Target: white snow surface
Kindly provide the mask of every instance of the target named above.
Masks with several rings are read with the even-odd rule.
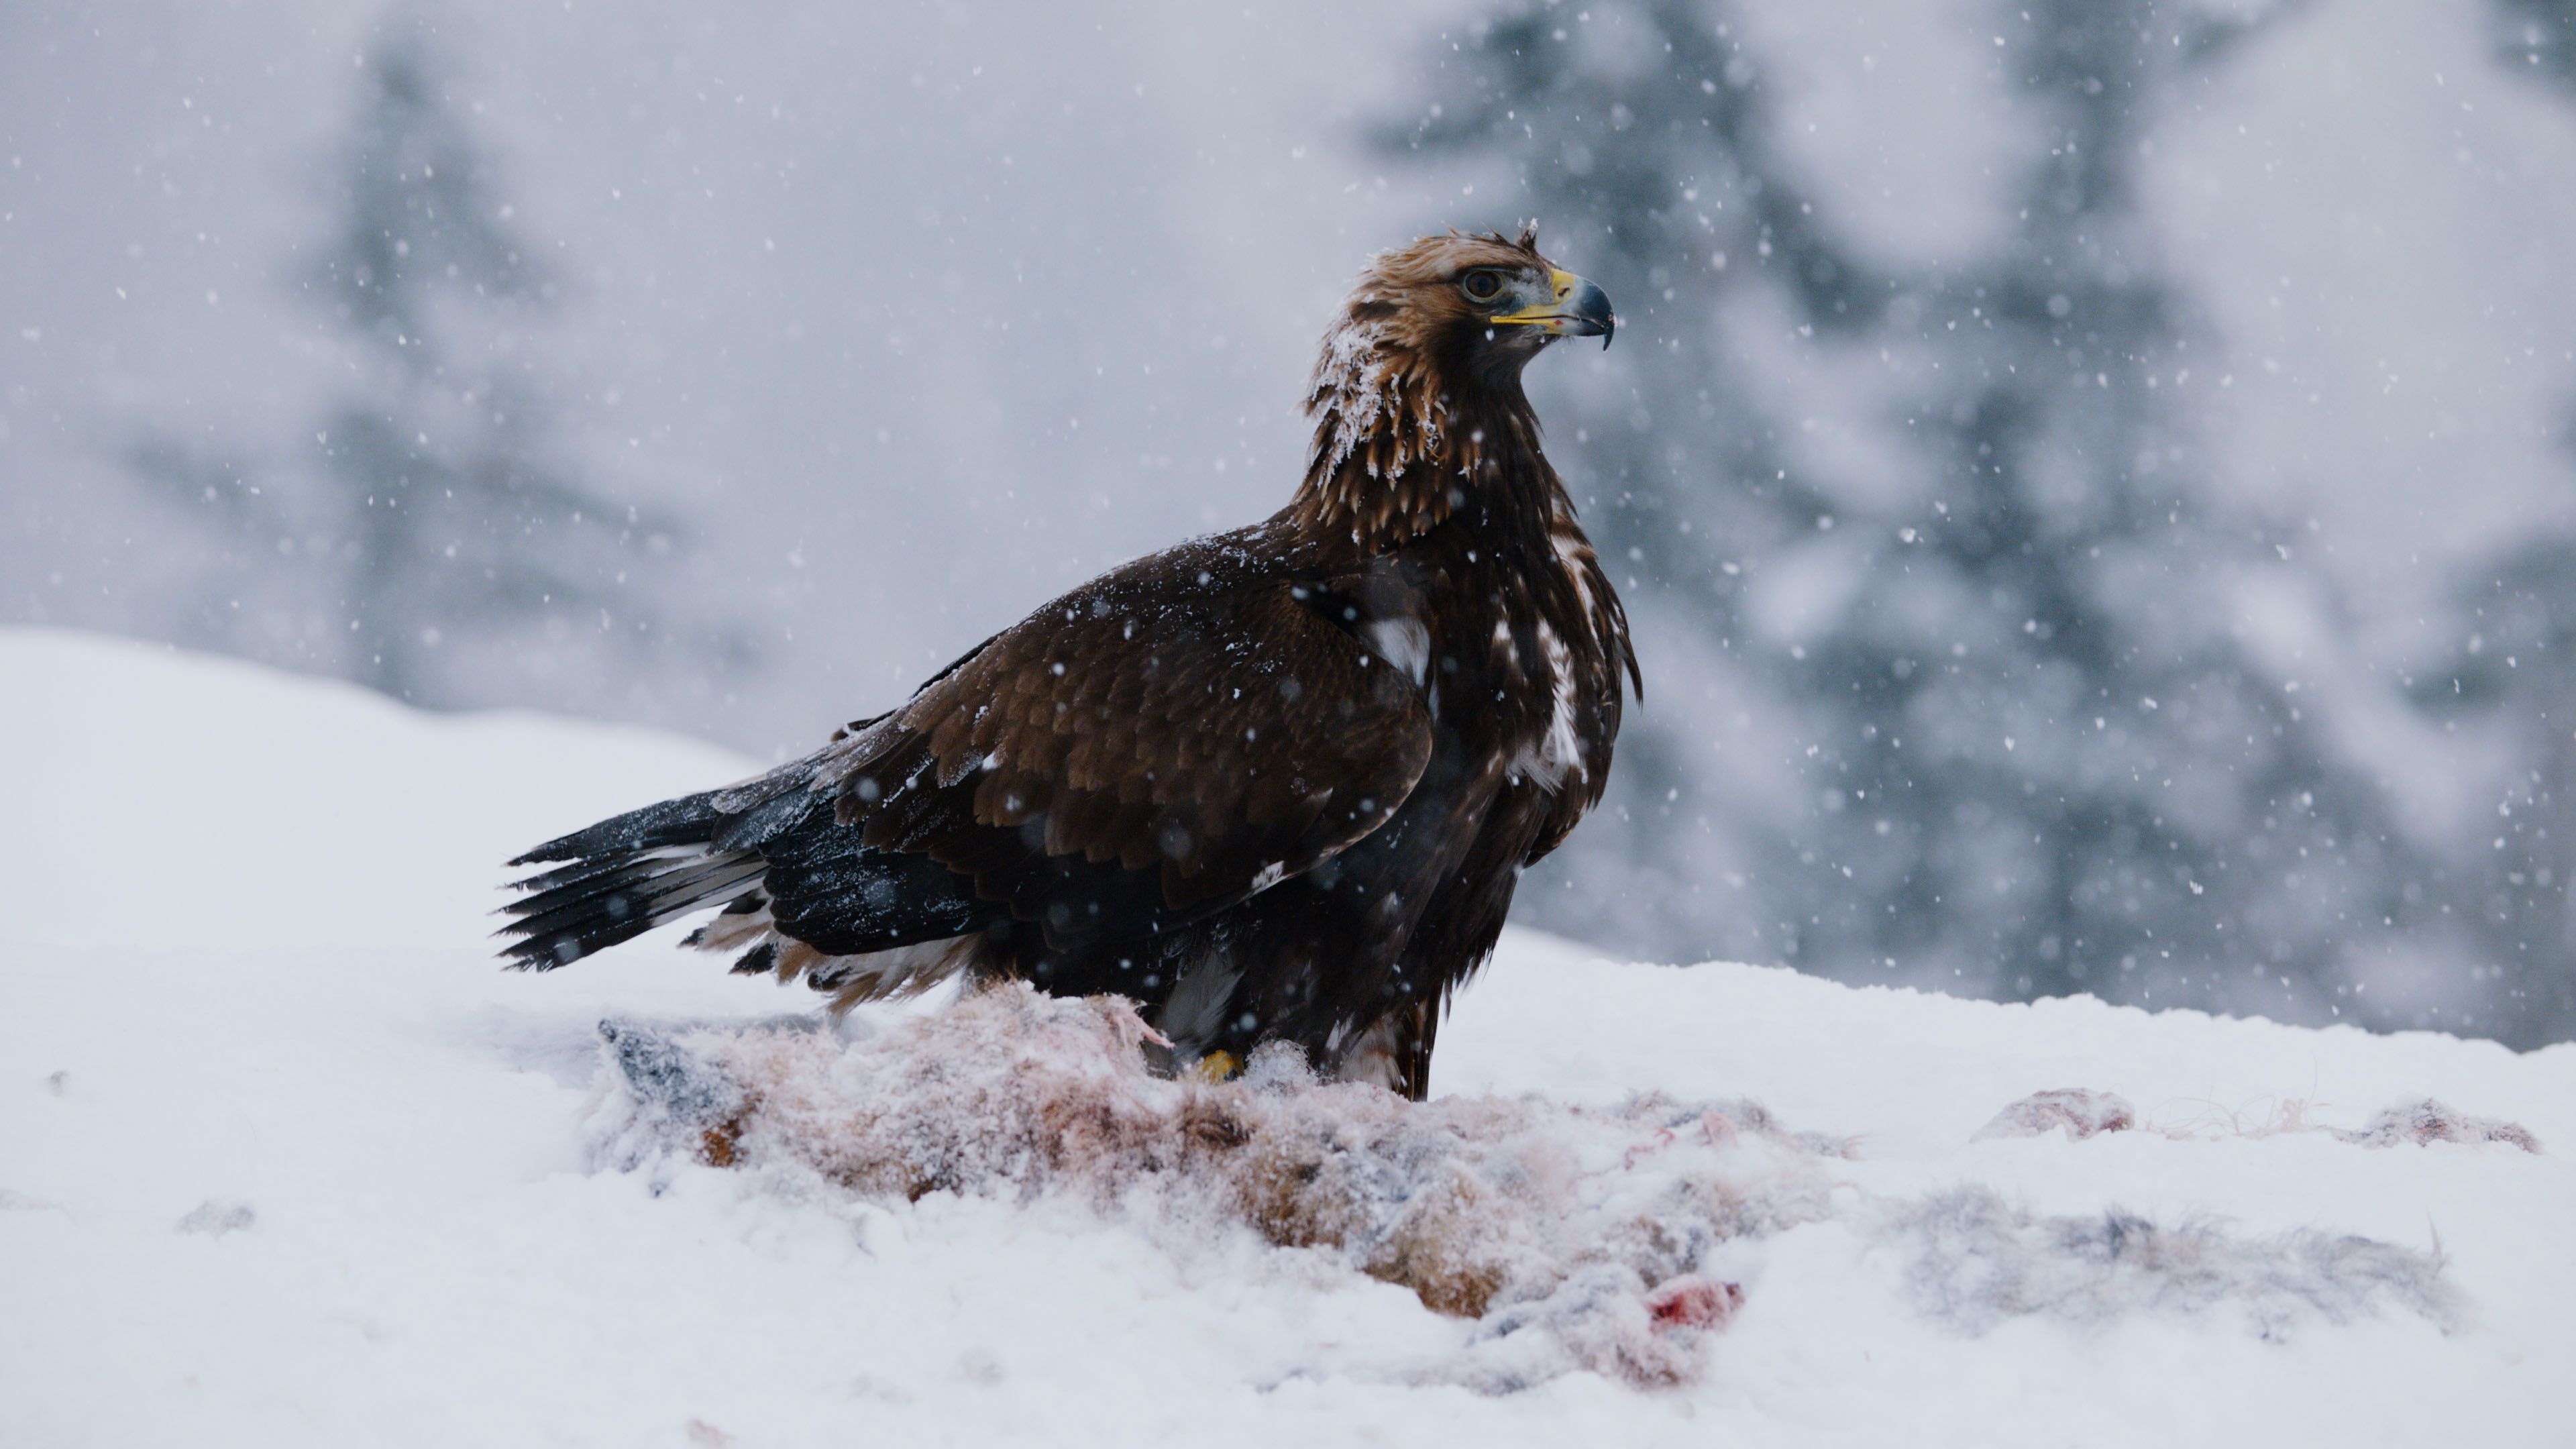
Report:
[[[608,1017],[690,1042],[802,1042],[835,1080],[889,1093],[941,1033],[936,999],[816,1035],[808,993],[782,993],[656,938],[543,977],[498,972],[485,939],[506,855],[603,813],[743,775],[748,764],[694,742],[525,715],[425,716],[346,687],[74,634],[6,631],[0,651],[0,1443],[45,1444],[1569,1443],[2027,1445],[2562,1443],[2576,1406],[2563,1365],[2576,1360],[2576,1045],[2517,1056],[2492,1042],[2114,1009],[2084,998],[2014,1007],[1836,984],[1757,966],[1611,964],[1556,940],[1514,933],[1443,1029],[1432,1105],[1354,1113],[1419,1127],[1508,1116],[1521,1140],[1559,1130],[1585,1212],[1687,1177],[1597,1152],[1597,1134],[1710,1103],[1760,1103],[1783,1128],[1851,1143],[1848,1157],[1716,1140],[1690,1147],[1755,1203],[1806,1205],[1709,1246],[1693,1276],[1742,1289],[1731,1316],[1662,1343],[1687,1372],[1660,1388],[1574,1361],[1496,1378],[1497,1321],[1442,1316],[1328,1248],[1276,1248],[1239,1223],[1013,1176],[903,1201],[773,1159],[723,1168],[652,1134],[597,1031]],[[1145,1103],[1262,1090],[1310,1115],[1361,1089],[1158,1083],[1105,1056],[1084,1067]],[[2353,1256],[2438,1278],[2320,1285]]]

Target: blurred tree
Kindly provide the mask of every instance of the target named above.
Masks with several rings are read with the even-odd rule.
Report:
[[[2568,0],[2495,0],[2499,47],[2508,66],[2552,82],[2565,89],[2576,91],[2576,4]]]
[[[425,27],[397,16],[365,59],[363,98],[333,185],[336,225],[301,279],[347,340],[349,383],[302,443],[257,465],[150,433],[128,453],[140,475],[209,509],[229,550],[260,534],[276,538],[286,567],[300,571],[347,637],[303,660],[414,703],[441,708],[491,700],[496,692],[467,668],[441,667],[462,642],[499,642],[516,652],[565,647],[587,632],[634,649],[656,641],[676,648],[738,652],[729,636],[672,638],[629,579],[675,548],[673,521],[615,501],[577,476],[555,441],[528,332],[557,301],[557,284],[513,226],[514,208],[496,199],[490,166],[452,100]],[[199,631],[204,642],[222,643],[227,630],[211,617]]]
[[[2024,997],[2076,991],[2318,1015],[2350,940],[2399,916],[2417,863],[2368,773],[2338,759],[2292,650],[2269,638],[2324,588],[2257,519],[2230,508],[2192,426],[2192,333],[2134,189],[2140,146],[2167,95],[2244,33],[2243,25],[2148,0],[2046,0],[2014,11],[2004,54],[2045,142],[2020,187],[2017,233],[1993,255],[1919,286],[1921,322],[1891,327],[1891,346],[1930,353],[1916,375],[1934,383],[1905,419],[1939,477],[1930,497],[1866,520],[1893,544],[1860,573],[1853,595],[1789,674],[1818,708],[1816,775],[1833,781],[1807,822],[1824,867],[1849,866],[1856,893],[1825,869],[1806,878],[1824,958],[1914,957]]]
[[[2010,237],[1990,254],[1930,275],[1876,265],[1805,197],[1768,136],[1760,69],[1720,2],[1604,0],[1584,7],[1514,7],[1463,45],[1439,102],[1402,144],[1438,155],[1509,158],[1529,199],[1617,298],[1643,297],[1647,343],[1577,405],[1582,474],[1620,492],[1587,516],[1633,564],[1654,687],[1684,673],[1682,708],[1649,706],[1637,741],[1650,769],[1621,768],[1630,839],[1574,838],[1569,870],[1606,876],[1640,858],[1706,859],[1669,807],[1683,796],[1746,842],[1745,890],[1725,898],[1652,888],[1587,912],[1535,892],[1540,919],[1658,954],[1735,944],[1724,915],[1760,923],[1759,952],[1835,975],[1928,980],[2021,997],[2073,991],[2323,1017],[2343,946],[2398,916],[2411,859],[2367,773],[2337,761],[2280,635],[2319,588],[2268,529],[2222,504],[2182,403],[2218,380],[2192,371],[2191,333],[2132,189],[2138,146],[2167,92],[2218,57],[2245,26],[2142,0],[2049,0],[2003,10],[2006,73],[2035,124]],[[1687,681],[1722,663],[1731,690],[1758,688],[1779,712],[1799,790],[1761,798],[1674,763],[1709,722]],[[1803,407],[1758,372],[1830,374],[1837,356],[1867,358],[1897,443],[1875,467],[1794,447]],[[2258,586],[2286,619],[2248,613]]]
[[[145,428],[125,444],[122,461],[130,471],[173,504],[192,513],[199,525],[193,536],[193,570],[205,580],[242,580],[274,554],[282,522],[281,509],[253,479],[258,470],[226,450],[186,440],[161,429]],[[243,617],[238,589],[217,586],[188,588],[171,623],[170,638],[191,647],[259,656],[256,631]]]
[[[2458,592],[2462,617],[2457,650],[2423,681],[2420,700],[2438,714],[2483,721],[2492,730],[2499,769],[2493,829],[2466,843],[2475,866],[2460,882],[2461,916],[2472,926],[2504,1038],[2526,1047],[2576,1038],[2576,760],[2576,516],[2565,511],[2471,568]],[[2495,0],[2499,58],[2509,71],[2530,76],[2569,101],[2576,101],[2576,0]],[[2564,435],[2571,457],[2576,457],[2576,407]]]
[[[2424,681],[2423,702],[2439,714],[2481,720],[2490,727],[2499,767],[2492,827],[2465,844],[2477,867],[2466,873],[2457,892],[2483,961],[2480,971],[2504,1040],[2531,1047],[2576,1038],[2576,774],[2576,539],[2563,534],[2523,543],[2474,572],[2462,595],[2467,637],[2446,667]]]

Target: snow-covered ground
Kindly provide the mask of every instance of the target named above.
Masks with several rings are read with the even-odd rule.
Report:
[[[2085,999],[2012,1007],[1837,985],[1752,966],[1625,966],[1516,934],[1443,1031],[1432,1115],[1378,1114],[1405,1131],[1508,1118],[1524,1167],[1531,1139],[1556,1140],[1574,1169],[1546,1182],[1470,1164],[1503,1207],[1524,1187],[1600,1217],[1640,1186],[1797,1210],[1741,1213],[1692,1265],[1742,1298],[1715,1328],[1654,1328],[1683,1381],[1660,1389],[1565,1364],[1496,1378],[1497,1318],[1443,1317],[1333,1248],[1279,1248],[1225,1215],[1057,1189],[1005,1171],[981,1192],[883,1201],[781,1160],[726,1168],[652,1145],[651,1113],[602,1051],[597,1023],[613,1017],[688,1044],[805,1042],[838,1082],[892,1080],[930,1026],[888,1018],[800,1039],[809,1001],[651,942],[541,978],[495,971],[484,938],[504,855],[603,812],[742,773],[743,761],[672,738],[526,716],[428,717],[352,690],[80,635],[0,632],[0,1443],[15,1444],[1624,1443],[2017,1444],[2561,1444],[2576,1415],[2576,1045],[2518,1057],[2491,1043],[2110,1009]],[[2525,1128],[2538,1142],[2357,1142],[2335,1133],[2422,1099]],[[2119,1096],[2135,1125],[2082,1137],[1985,1131],[2009,1104],[2061,1087]],[[1119,1080],[1113,1087],[1155,1111],[1234,1094],[1245,1112],[1336,1112],[1329,1093]],[[1849,1157],[1761,1136],[1751,1100],[1787,1130],[1850,1141]]]

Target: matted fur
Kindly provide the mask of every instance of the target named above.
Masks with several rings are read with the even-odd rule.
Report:
[[[1374,1085],[1317,1082],[1285,1045],[1264,1050],[1238,1081],[1156,1078],[1142,1064],[1151,1029],[1117,998],[1061,999],[1005,983],[854,1046],[810,1027],[657,1032],[622,1023],[604,1026],[617,1074],[608,1134],[613,1162],[630,1166],[675,1148],[706,1163],[807,1173],[874,1200],[896,1202],[947,1192],[1022,1201],[1067,1195],[1144,1223],[1161,1237],[1203,1237],[1211,1220],[1282,1247],[1322,1251],[1480,1327],[1465,1355],[1433,1376],[1503,1391],[1579,1368],[1646,1385],[1678,1384],[1696,1372],[1699,1339],[1722,1326],[1742,1294],[1702,1270],[1717,1244],[1824,1216],[1830,1184],[1815,1166],[1842,1144],[1790,1135],[1757,1106],[1641,1097],[1608,1111],[1474,1095],[1416,1105]]]
[[[2060,1130],[2069,1141],[2104,1133],[2141,1129],[2176,1140],[2277,1136],[2286,1133],[2321,1133],[2340,1141],[2373,1148],[2436,1143],[2503,1144],[2536,1154],[2542,1150],[2536,1135],[2516,1122],[2470,1115],[2432,1098],[2413,1099],[2381,1110],[2358,1129],[2336,1128],[2311,1120],[2316,1104],[2300,1099],[2274,1100],[2250,1122],[2243,1113],[2213,1106],[2185,1119],[2142,1122],[2129,1102],[2116,1094],[2078,1087],[2041,1091],[2010,1104],[1973,1136],[1977,1140],[2034,1136]]]
[[[2302,1318],[2343,1324],[2394,1305],[2447,1327],[2459,1316],[2456,1296],[2443,1279],[2440,1258],[2363,1237],[2312,1230],[2245,1236],[2205,1218],[2165,1224],[2116,1208],[2090,1215],[2042,1215],[2013,1204],[1984,1187],[1950,1190],[1894,1211],[1888,1228],[1916,1247],[1907,1283],[1918,1311],[1978,1334],[2010,1318],[2035,1315],[2098,1322],[2145,1309],[2189,1316],[2230,1312],[2261,1339],[2282,1340]]]
[[[2059,1130],[2067,1140],[2078,1140],[2105,1132],[2127,1131],[2136,1126],[2136,1114],[2131,1104],[2117,1094],[2077,1088],[2041,1090],[2007,1106],[1973,1136],[1979,1140],[2009,1137],[2029,1137]]]
[[[2519,1124],[2501,1119],[2484,1118],[2461,1112],[2437,1100],[2426,1098],[2385,1108],[2357,1131],[2328,1129],[2336,1138],[2368,1147],[2387,1148],[2402,1144],[2429,1145],[2436,1142],[2471,1144],[2500,1143],[2536,1154],[2543,1150],[2535,1134]]]
[[[2114,1208],[2088,1217],[2039,1217],[1978,1188],[1895,1203],[1837,1190],[1835,1161],[1854,1152],[1849,1141],[1788,1131],[1758,1105],[1641,1095],[1609,1110],[1477,1095],[1414,1103],[1370,1085],[1318,1082],[1285,1044],[1264,1049],[1238,1081],[1157,1078],[1143,1064],[1151,1029],[1118,998],[1062,999],[1006,983],[852,1044],[810,1022],[673,1030],[604,1023],[613,1069],[600,1126],[608,1163],[631,1168],[680,1156],[899,1204],[942,1192],[1019,1202],[1073,1198],[1187,1253],[1230,1233],[1320,1254],[1414,1293],[1427,1308],[1474,1324],[1453,1357],[1405,1369],[1410,1377],[1505,1392],[1580,1369],[1645,1387],[1687,1382],[1745,1298],[1722,1270],[1729,1245],[1834,1217],[1891,1247],[1917,1311],[1972,1334],[2010,1317],[2234,1312],[2260,1336],[2279,1339],[2304,1318],[2338,1322],[2393,1307],[2448,1322],[2454,1307],[2437,1258],[2365,1239],[2316,1231],[2245,1239],[2211,1222],[2162,1223]]]

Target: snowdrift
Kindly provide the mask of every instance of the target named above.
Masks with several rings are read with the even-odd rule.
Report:
[[[1231,1442],[2233,1443],[2556,1443],[2576,1403],[2559,1370],[2575,1353],[2576,1053],[2054,1002],[2012,1007],[1833,985],[1753,966],[1628,967],[1517,934],[1445,1028],[1432,1103],[1312,1081],[1274,1056],[1233,1082],[1160,1081],[1140,1069],[1132,1015],[1012,989],[827,1022],[786,996],[654,942],[539,979],[495,972],[483,941],[506,853],[615,808],[746,772],[740,759],[643,733],[525,717],[426,717],[342,688],[100,639],[0,632],[0,1107],[0,1440],[32,1443],[1120,1443],[1217,1433]]]

